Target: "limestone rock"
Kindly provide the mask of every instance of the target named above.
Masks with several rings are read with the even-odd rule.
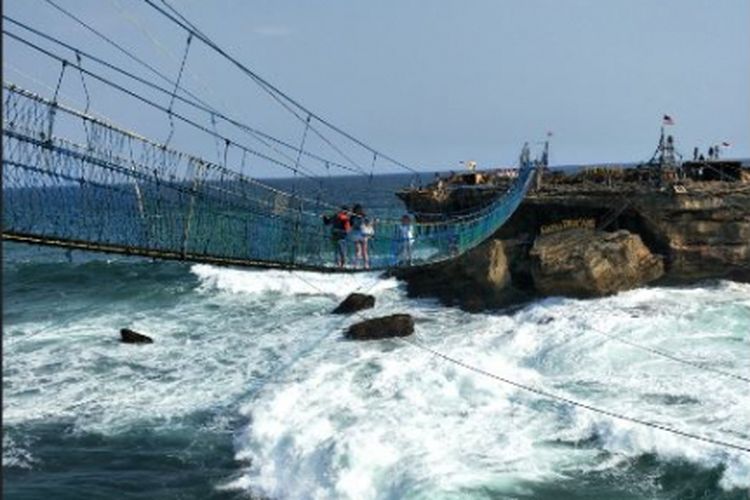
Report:
[[[143,334],[139,333],[127,328],[120,329],[121,342],[126,343],[140,344],[149,343],[153,343],[153,339]]]
[[[683,182],[687,192],[680,193],[633,181],[623,182],[610,186],[601,183],[579,182],[560,173],[546,175],[542,190],[527,194],[519,208],[488,242],[454,260],[424,268],[399,270],[392,274],[406,282],[408,295],[434,297],[448,305],[457,305],[469,311],[507,307],[545,294],[593,296],[638,285],[663,272],[659,285],[694,283],[706,279],[727,279],[750,283],[750,191],[747,183],[717,182]],[[544,233],[543,238],[553,238],[550,228],[564,227],[567,220],[579,222],[594,222],[594,227],[605,230],[625,230],[640,237],[640,241],[656,256],[631,269],[624,268],[608,274],[613,280],[619,274],[619,283],[601,284],[582,273],[581,284],[567,283],[564,271],[553,279],[542,271],[539,255],[530,256],[530,250],[537,235]],[[583,266],[585,247],[575,232],[562,231],[557,238],[573,238],[567,249],[578,253]],[[405,200],[409,209],[419,213],[421,206],[416,192],[415,199]],[[600,251],[600,266],[612,265],[617,259]],[[443,203],[426,211],[449,213],[454,205]],[[506,263],[494,258],[492,248],[501,243]],[[505,265],[510,282],[497,278]],[[745,170],[750,180],[750,169]],[[538,251],[543,239],[539,238]]]
[[[351,325],[344,335],[348,338],[355,340],[374,340],[407,336],[412,334],[414,330],[414,320],[409,314],[395,314],[393,315],[370,319]]]
[[[491,239],[452,261],[424,268],[396,270],[397,277],[406,281],[409,296],[437,296],[444,303],[450,305],[458,305],[465,309],[473,311],[502,306],[521,301],[527,297],[511,286],[511,278],[506,251],[506,243],[500,240]],[[511,256],[516,251],[511,247]]]
[[[349,314],[358,311],[374,307],[375,303],[375,297],[371,295],[356,293],[352,293],[331,312],[334,314]]]
[[[717,192],[714,196],[682,196],[670,202],[662,198],[653,197],[641,203],[641,211],[647,219],[649,231],[658,236],[669,256],[667,276],[670,282],[689,282],[709,278],[726,278],[750,282],[750,191],[746,194]]]
[[[462,266],[456,266],[455,272],[460,273],[462,278],[473,282],[476,286],[494,290],[502,289],[510,283],[510,275],[508,271],[508,262],[502,241],[493,239],[469,252]]]
[[[534,285],[537,291],[545,295],[559,295],[579,297],[601,296],[637,287],[658,279],[664,274],[663,259],[651,253],[638,236],[624,230],[609,233],[587,229],[572,229],[537,237],[530,252]]]

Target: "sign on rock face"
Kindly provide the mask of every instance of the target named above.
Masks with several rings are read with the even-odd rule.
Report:
[[[592,218],[579,218],[577,219],[564,219],[558,222],[542,226],[540,230],[540,234],[544,235],[572,228],[577,228],[594,229],[596,226],[596,221]]]

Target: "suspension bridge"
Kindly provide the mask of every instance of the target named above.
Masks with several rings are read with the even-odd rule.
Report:
[[[374,148],[305,107],[226,52],[168,4],[145,1],[157,14],[184,31],[186,39],[178,73],[173,79],[52,1],[46,2],[153,74],[157,80],[124,68],[4,14],[4,37],[60,68],[56,85],[46,97],[3,79],[3,239],[13,241],[86,250],[227,265],[337,272],[364,271],[362,263],[349,258],[343,266],[337,260],[332,228],[322,222],[324,217],[340,208],[342,185],[353,203],[360,194],[388,190],[378,186],[377,167],[383,165],[414,174],[416,170]],[[489,238],[515,211],[529,188],[536,163],[527,158],[520,160],[518,175],[505,194],[485,206],[429,222],[410,221],[408,233],[400,229],[405,208],[392,190],[381,196],[383,202],[367,211],[375,221],[375,234],[369,239],[369,270],[383,270],[398,266],[422,266],[455,258]],[[298,145],[272,135],[216,108],[183,85],[191,46],[199,42],[252,81],[303,130]],[[167,140],[154,140],[93,113],[88,91],[91,85],[105,86],[131,103],[161,115],[168,129]],[[217,160],[171,146],[177,124],[217,144]],[[66,77],[77,73],[87,101],[82,110],[62,102],[59,95]],[[288,183],[274,183],[246,173],[246,160],[287,171]],[[332,168],[348,177],[331,177]]]

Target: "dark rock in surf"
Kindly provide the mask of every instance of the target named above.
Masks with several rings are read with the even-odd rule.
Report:
[[[355,340],[376,340],[397,337],[403,337],[411,335],[414,331],[414,320],[409,314],[395,314],[393,315],[370,319],[351,325],[345,334],[347,338]]]
[[[375,298],[371,295],[356,293],[352,293],[331,312],[334,314],[348,314],[366,309],[373,308],[375,304]]]
[[[143,334],[139,333],[127,328],[120,329],[121,342],[125,343],[138,344],[146,344],[153,343],[153,339]]]
[[[527,300],[527,296],[512,283],[513,270],[510,265],[518,252],[517,247],[513,242],[490,239],[457,259],[425,267],[396,269],[392,271],[393,275],[407,282],[407,293],[412,297],[437,296],[445,305],[458,305],[468,311],[478,311],[495,307],[504,307]]]

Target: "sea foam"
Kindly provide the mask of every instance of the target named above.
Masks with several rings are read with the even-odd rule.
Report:
[[[36,422],[66,422],[77,432],[114,435],[143,426],[168,429],[191,426],[191,416],[203,413],[238,415],[243,427],[234,430],[238,472],[222,485],[279,498],[373,498],[469,496],[476,491],[512,496],[528,495],[531,485],[564,480],[597,470],[619,475],[633,458],[652,453],[664,462],[685,461],[707,469],[721,468],[721,488],[750,488],[750,460],[747,455],[557,403],[457,366],[398,340],[359,343],[343,341],[342,332],[355,318],[327,314],[340,298],[357,289],[374,293],[378,302],[364,317],[409,311],[416,318],[416,338],[431,348],[495,375],[603,408],[698,434],[743,444],[750,441],[745,408],[750,407],[750,392],[742,382],[671,361],[613,340],[600,332],[743,375],[750,371],[747,349],[750,326],[750,286],[724,282],[704,287],[637,290],[596,300],[550,298],[529,305],[510,315],[470,314],[426,300],[410,300],[395,280],[382,280],[372,273],[354,276],[247,271],[192,265],[193,285],[173,289],[168,309],[157,304],[132,312],[126,302],[55,324],[48,321],[7,325],[4,366],[4,424],[14,430],[4,445],[4,463],[14,467],[35,467],[33,443],[24,441],[23,428]],[[119,345],[116,330],[125,325],[152,335],[156,342],[148,346]],[[239,420],[216,418],[204,424],[226,426]]]
[[[612,466],[612,459],[654,454],[664,461],[687,461],[706,468],[723,467],[721,486],[728,489],[749,487],[747,454],[550,401],[448,363],[400,342],[353,345],[349,343],[330,344],[299,361],[286,379],[245,404],[244,411],[252,422],[237,440],[238,457],[253,464],[236,484],[275,498],[379,498],[455,494],[488,488],[501,494],[516,495],[524,482],[540,482]],[[727,370],[746,374],[750,365],[736,341],[746,342],[748,319],[743,316],[747,287],[723,283],[710,288],[640,290],[598,300],[549,299],[533,304],[510,316],[468,315],[452,309],[441,310],[430,322],[418,322],[417,336],[432,348],[474,366],[512,380],[609,410],[697,434],[742,444],[748,440],[744,409],[750,405],[747,387],[740,382],[657,357],[597,333],[603,331],[652,348],[669,348],[684,356],[710,360]],[[712,316],[717,311],[738,306],[724,330],[713,329]]]

